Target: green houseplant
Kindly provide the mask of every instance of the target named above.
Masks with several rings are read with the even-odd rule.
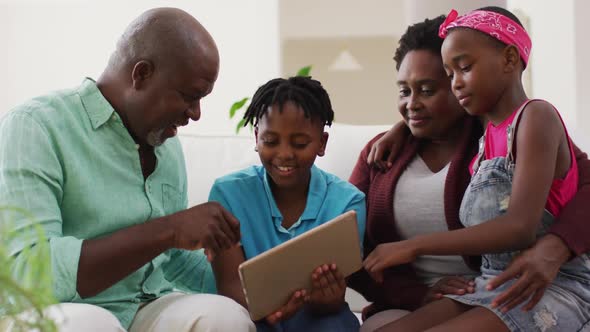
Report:
[[[229,118],[232,119],[239,113],[241,114],[246,107],[247,103],[250,99],[250,97],[245,97],[233,103],[229,111]],[[310,76],[310,72],[313,66],[309,65],[302,68],[297,72],[296,76]],[[238,123],[235,128],[236,134],[244,127],[245,123],[245,119],[242,118]],[[251,129],[251,124],[250,127]]]
[[[26,331],[35,330],[44,332],[57,331],[55,323],[44,314],[44,308],[56,302],[52,293],[51,272],[51,265],[48,242],[41,228],[33,222],[34,218],[26,211],[15,207],[0,207],[0,331],[5,331],[9,325],[13,328],[9,331]],[[32,236],[36,237],[33,242],[34,246],[26,247],[21,254],[29,256],[30,260],[26,266],[15,267],[14,257],[10,255],[8,243],[15,240],[16,236],[22,236],[12,227],[16,218],[23,220],[27,220],[29,225],[36,225]],[[19,270],[16,274],[14,269]]]

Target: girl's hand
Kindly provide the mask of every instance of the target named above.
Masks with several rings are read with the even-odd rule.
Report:
[[[458,276],[453,276],[449,277],[445,277],[441,279],[430,288],[425,297],[423,301],[423,305],[429,303],[433,301],[441,299],[444,295],[448,294],[457,295],[463,295],[467,293],[474,293],[475,289],[475,285],[474,281]]]
[[[294,292],[288,302],[284,305],[280,309],[269,315],[265,319],[268,324],[272,326],[278,323],[291,317],[305,304],[306,296],[307,295],[305,290],[299,290]]]
[[[325,314],[338,312],[341,308],[344,302],[344,298],[346,289],[346,283],[343,276],[338,270],[336,264],[324,264],[313,271],[312,276],[312,287],[311,294],[308,296],[307,301],[311,305],[311,309],[315,312]]]
[[[373,279],[379,283],[383,283],[383,270],[389,267],[409,263],[415,260],[417,256],[417,249],[413,247],[410,241],[400,241],[398,242],[393,242],[381,244],[376,247],[363,262],[363,266],[367,272],[371,275]]]

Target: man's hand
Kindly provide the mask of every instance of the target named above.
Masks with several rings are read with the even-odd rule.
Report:
[[[370,165],[374,165],[382,170],[387,170],[392,167],[394,161],[397,157],[400,151],[404,137],[408,129],[404,122],[401,121],[396,124],[372,145],[366,162]],[[387,155],[387,159],[383,158]]]
[[[561,265],[569,259],[571,253],[563,241],[559,237],[549,234],[542,238],[531,248],[523,252],[513,260],[508,268],[502,273],[490,281],[487,287],[488,290],[492,290],[512,279],[517,279],[515,283],[505,291],[494,299],[492,303],[492,307],[501,307],[502,312],[507,312],[527,300],[529,301],[522,309],[525,311],[529,311],[539,302],[548,286],[555,278]]]
[[[204,248],[210,262],[218,252],[229,248],[240,240],[240,226],[238,220],[229,212],[216,202],[207,202],[169,216],[172,222],[174,229],[174,247],[176,248],[192,250]]]
[[[83,298],[95,295],[132,273],[163,252],[172,248],[176,248],[192,250],[201,248],[205,249],[209,261],[222,250],[227,249],[238,242],[240,238],[239,222],[217,202],[208,202],[177,213],[152,220],[148,222],[121,229],[105,236],[83,241],[78,267],[76,289]],[[108,268],[117,265],[116,269]]]
[[[312,290],[307,300],[314,312],[323,314],[334,313],[339,311],[344,303],[344,299],[346,288],[346,283],[343,276],[338,270],[336,264],[325,264],[315,269],[311,276],[312,280]]]
[[[307,294],[305,290],[299,290],[294,292],[288,302],[284,305],[278,310],[271,314],[266,317],[265,319],[268,324],[272,326],[284,320],[288,319],[293,316],[296,312],[302,308],[305,303]]]
[[[475,289],[475,285],[474,281],[459,276],[443,277],[429,289],[423,301],[423,305],[440,299],[445,295],[449,294],[456,295],[463,295],[469,293],[474,293]]]

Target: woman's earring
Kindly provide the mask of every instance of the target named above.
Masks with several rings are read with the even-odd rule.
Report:
[[[255,153],[256,152],[258,152],[258,148],[256,145],[254,148]]]

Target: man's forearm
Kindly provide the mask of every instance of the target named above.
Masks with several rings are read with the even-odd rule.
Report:
[[[537,240],[533,248],[535,250],[542,254],[542,256],[549,260],[557,262],[559,266],[567,262],[571,257],[573,253],[564,241],[558,236],[554,234],[549,233]]]
[[[163,252],[171,248],[174,240],[174,232],[167,219],[163,217],[118,231],[106,237],[83,241],[77,275],[77,290],[82,298],[93,296],[114,284],[138,269]]]

